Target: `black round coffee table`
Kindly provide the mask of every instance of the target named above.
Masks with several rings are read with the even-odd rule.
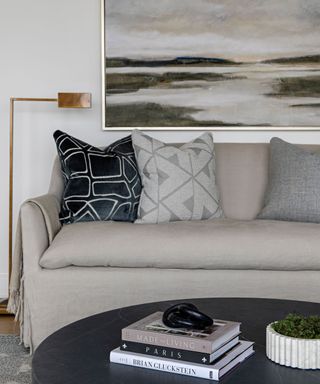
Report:
[[[33,384],[162,384],[185,384],[208,383],[208,380],[200,379],[109,363],[109,352],[120,345],[121,329],[127,325],[140,319],[155,311],[164,310],[169,306],[181,301],[166,301],[123,308],[98,314],[73,323],[59,330],[44,340],[35,352],[32,365]],[[282,317],[291,312],[298,312],[304,314],[320,314],[320,304],[294,301],[263,299],[229,298],[207,298],[189,300],[214,318],[224,319],[242,322],[242,337],[255,342],[255,354],[233,371],[225,376],[220,382],[231,384],[313,384],[320,383],[320,371],[293,369],[278,365],[268,360],[265,355],[265,329],[267,324]]]

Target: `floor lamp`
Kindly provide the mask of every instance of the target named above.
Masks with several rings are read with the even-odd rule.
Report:
[[[91,93],[58,93],[57,98],[20,98],[14,97],[10,98],[10,145],[9,154],[10,158],[9,165],[9,242],[8,265],[8,281],[10,285],[10,280],[12,265],[13,243],[12,245],[13,235],[13,166],[14,144],[14,118],[15,102],[52,102],[57,103],[58,108],[77,108],[82,109],[91,108]],[[6,310],[7,300],[0,302],[0,314],[9,314]]]

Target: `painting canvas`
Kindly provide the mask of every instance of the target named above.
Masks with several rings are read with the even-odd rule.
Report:
[[[103,75],[104,93],[103,114],[106,129],[124,127],[189,129],[215,127],[232,127],[237,130],[246,127],[320,127],[320,0],[314,0],[139,0],[105,0],[103,6]]]

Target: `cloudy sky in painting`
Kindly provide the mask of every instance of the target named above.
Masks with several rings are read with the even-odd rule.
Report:
[[[218,57],[243,61],[253,61],[281,57],[291,57],[320,53],[320,0],[106,0],[106,56],[111,57],[154,58],[169,58],[179,56],[195,56]]]

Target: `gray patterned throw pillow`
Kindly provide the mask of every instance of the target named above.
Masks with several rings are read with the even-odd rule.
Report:
[[[135,223],[155,223],[184,220],[197,220],[218,218],[223,215],[219,202],[219,197],[215,175],[215,159],[213,139],[211,134],[207,133],[186,144],[167,144],[146,135],[137,130],[132,133],[132,140],[143,188],[138,211],[138,219]]]
[[[265,197],[264,207],[257,218],[262,219],[292,221],[320,223],[320,157],[319,153],[312,153],[284,141],[278,138],[271,138],[270,147],[269,182]]]

